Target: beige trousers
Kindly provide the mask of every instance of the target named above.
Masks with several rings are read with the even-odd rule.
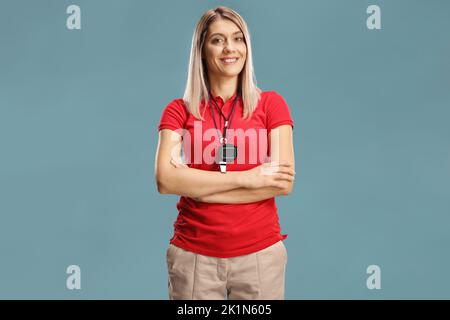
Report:
[[[235,300],[239,299],[250,300],[284,299],[285,271],[287,260],[287,252],[283,242],[279,242],[255,253],[231,258],[219,258],[207,256],[191,252],[171,244],[167,250],[167,259],[169,299],[174,300],[219,300],[226,299]]]

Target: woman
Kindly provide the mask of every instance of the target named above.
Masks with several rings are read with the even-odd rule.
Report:
[[[294,177],[294,154],[292,138],[293,123],[285,100],[275,91],[260,91],[254,79],[250,37],[246,24],[238,13],[226,7],[219,7],[204,13],[197,25],[193,36],[188,77],[184,98],[171,101],[163,111],[159,126],[159,138],[155,170],[158,191],[163,194],[176,194],[181,196],[177,204],[178,216],[174,226],[174,234],[167,250],[167,262],[169,277],[169,299],[278,299],[284,299],[284,283],[287,254],[283,241],[288,235],[281,235],[276,205],[274,197],[291,193]]]

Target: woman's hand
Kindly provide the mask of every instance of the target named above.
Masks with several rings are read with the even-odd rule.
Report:
[[[287,182],[293,182],[295,177],[295,173],[294,168],[292,164],[286,161],[280,162],[270,162],[264,163],[252,169],[242,172],[243,176],[242,182],[244,187],[252,189],[267,187],[286,188]]]
[[[287,189],[289,182],[293,182],[295,177],[295,172],[291,163],[284,161],[282,162],[268,162],[246,171],[241,172],[242,176],[241,180],[244,188],[253,189],[268,187],[275,187],[281,189]],[[171,158],[170,162],[173,167],[178,168],[189,168],[188,166],[175,158]],[[197,201],[203,202],[201,197],[192,198]]]
[[[179,161],[178,161],[172,157],[170,161],[171,165],[175,167],[176,168],[190,168],[187,165]]]

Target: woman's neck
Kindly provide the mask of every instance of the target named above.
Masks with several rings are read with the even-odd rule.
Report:
[[[225,78],[210,78],[210,83],[212,94],[215,96],[220,96],[223,100],[225,102],[234,95],[237,89],[238,85],[238,77],[236,76],[237,77]]]

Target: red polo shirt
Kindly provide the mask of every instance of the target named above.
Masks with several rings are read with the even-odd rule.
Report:
[[[178,216],[174,224],[174,235],[169,242],[186,250],[205,255],[224,258],[246,255],[263,249],[287,237],[281,234],[278,216],[278,212],[274,197],[269,199],[247,204],[227,204],[198,202],[188,197],[181,196],[176,206],[178,210]],[[233,143],[238,146],[238,158],[233,163],[227,164],[227,171],[241,171],[250,169],[264,162],[264,156],[270,154],[268,147],[268,135],[272,129],[285,124],[294,126],[288,106],[283,97],[274,91],[264,91],[258,104],[252,116],[248,120],[243,119],[243,105],[240,97],[236,105],[233,118],[228,136],[228,143]],[[180,132],[183,136],[183,151],[189,167],[203,170],[220,171],[218,166],[207,154],[215,155],[215,149],[219,144],[218,134],[214,126],[210,106],[203,101],[200,106],[200,113],[204,116],[204,121],[194,118],[187,110],[182,99],[174,99],[165,108],[161,117],[158,129],[169,129]],[[229,113],[236,94],[225,102],[218,96],[214,98],[226,117]],[[217,125],[221,134],[224,126],[224,120],[219,118],[219,113],[216,108],[214,113]]]

